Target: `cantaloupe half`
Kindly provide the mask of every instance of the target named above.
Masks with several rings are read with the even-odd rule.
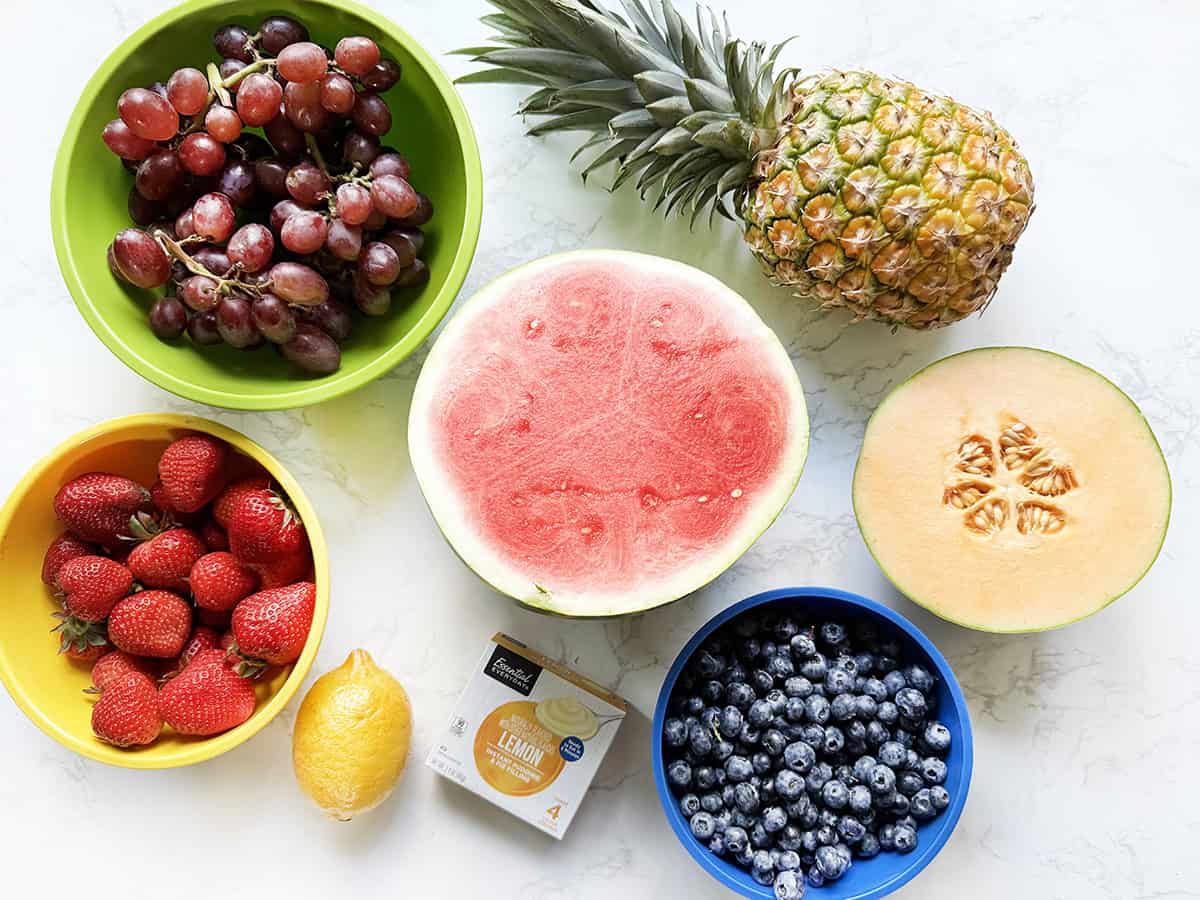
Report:
[[[890,392],[869,421],[854,479],[852,500],[863,537],[884,573],[904,595],[949,621],[989,632],[1025,632],[1059,627],[1091,615],[1129,591],[1151,567],[1165,539],[1171,508],[1171,486],[1167,467],[1153,432],[1132,400],[1097,372],[1062,356],[1031,348],[1001,347],[970,351],[936,362]]]
[[[465,302],[434,344],[415,388],[409,423],[409,448],[414,470],[434,518],[458,555],[495,589],[539,610],[570,616],[616,616],[668,603],[706,584],[732,565],[784,508],[800,477],[808,447],[808,419],[799,378],[782,344],[743,298],[713,277],[684,264],[648,255],[614,251],[580,251],[538,259],[501,277]]]

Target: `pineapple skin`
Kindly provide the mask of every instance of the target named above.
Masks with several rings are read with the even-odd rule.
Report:
[[[789,87],[788,105],[775,144],[757,155],[741,209],[748,244],[771,279],[829,307],[846,307],[859,319],[873,319],[914,329],[930,329],[953,323],[987,306],[1033,211],[1034,188],[1029,166],[1012,137],[987,114],[922,90],[910,83],[859,71],[835,71],[797,78]]]

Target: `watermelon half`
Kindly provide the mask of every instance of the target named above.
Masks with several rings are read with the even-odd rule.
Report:
[[[466,302],[433,345],[415,389],[408,429],[413,468],[435,520],[458,555],[493,588],[539,610],[570,616],[611,616],[641,611],[678,599],[711,581],[738,559],[779,514],[793,492],[807,455],[808,420],[801,384],[783,346],[744,299],[714,278],[690,266],[648,255],[614,251],[581,251],[545,257],[502,276]]]

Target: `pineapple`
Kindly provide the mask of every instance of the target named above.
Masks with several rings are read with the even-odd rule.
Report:
[[[793,68],[773,74],[782,45],[746,44],[729,36],[727,22],[699,6],[694,29],[666,0],[621,0],[623,16],[590,0],[489,0],[502,11],[482,19],[497,32],[493,45],[462,50],[490,68],[462,77],[459,82],[505,82],[538,86],[519,107],[522,113],[543,118],[529,133],[580,130],[593,133],[571,159],[591,151],[582,176],[615,163],[614,189],[631,180],[660,207],[696,218],[706,210],[740,221],[749,246],[771,279],[827,306],[846,308],[856,317],[922,330],[947,325],[985,307],[1034,208],[1030,168],[1011,137],[986,114],[896,79],[852,70],[805,74]]]

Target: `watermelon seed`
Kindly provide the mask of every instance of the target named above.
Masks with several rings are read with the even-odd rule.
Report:
[[[731,491],[731,497],[738,498],[742,496],[743,492],[741,488],[736,488]]]

